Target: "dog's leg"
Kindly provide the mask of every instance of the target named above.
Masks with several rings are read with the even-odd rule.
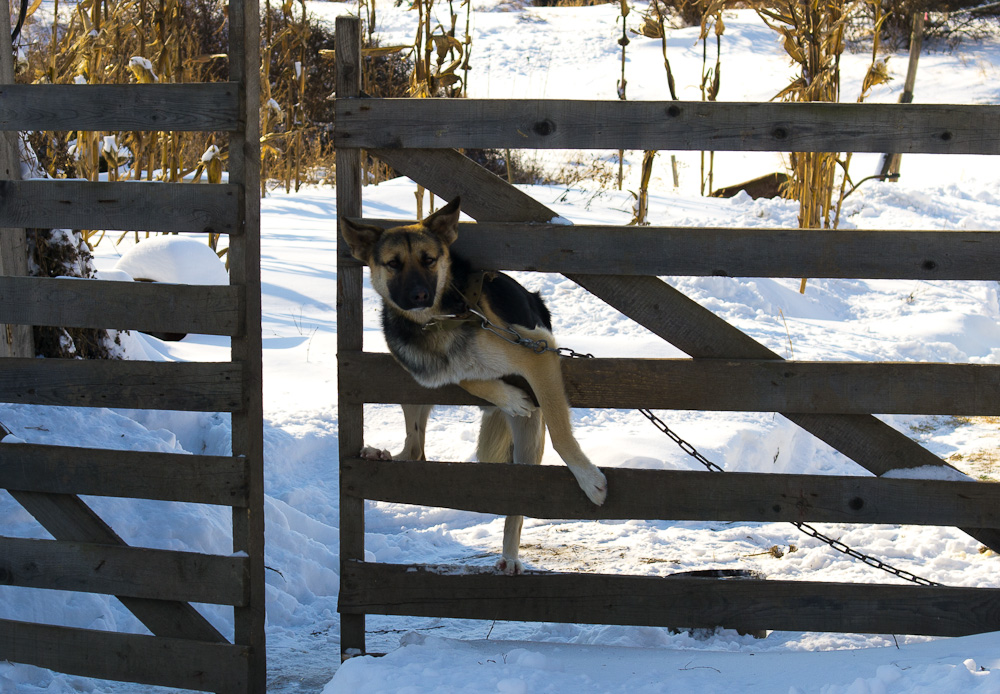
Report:
[[[403,450],[394,456],[394,459],[417,460],[426,460],[424,448],[427,424],[433,405],[403,405],[406,434]]]
[[[479,435],[477,441],[477,461],[485,463],[510,463],[513,459],[512,434],[508,422],[510,418],[499,409],[490,406],[482,409],[482,417]],[[505,520],[502,555],[495,565],[498,569],[510,575],[523,572],[523,566],[518,559],[519,542],[523,516],[508,516]]]
[[[499,409],[492,407],[483,407],[482,416],[476,451],[478,461],[492,463],[506,463],[513,462],[512,435],[505,416]]]
[[[566,464],[590,500],[597,505],[602,505],[607,497],[607,482],[605,476],[587,457],[580,447],[572,432],[569,407],[565,392],[558,355],[549,352],[542,354],[533,354],[523,361],[524,370],[522,375],[526,378],[539,403],[555,450]]]
[[[508,415],[515,417],[528,417],[536,407],[530,396],[523,390],[497,379],[493,380],[464,380],[459,382],[460,386],[468,392],[495,405]]]
[[[541,411],[536,409],[527,417],[514,417],[494,408],[485,408],[477,446],[477,457],[480,462],[512,462],[516,464],[540,464],[544,448],[544,424]],[[505,522],[502,555],[496,564],[498,569],[509,575],[517,575],[524,572],[523,563],[518,559],[520,539],[523,523],[523,515],[507,516]]]
[[[403,405],[406,436],[403,448],[398,454],[392,455],[389,451],[367,446],[362,449],[361,457],[376,460],[425,460],[424,444],[427,424],[433,405]]]

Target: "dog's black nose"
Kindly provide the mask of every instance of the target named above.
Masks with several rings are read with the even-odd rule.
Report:
[[[410,292],[409,297],[410,302],[413,307],[425,307],[430,306],[431,302],[430,291],[425,287],[413,287]]]

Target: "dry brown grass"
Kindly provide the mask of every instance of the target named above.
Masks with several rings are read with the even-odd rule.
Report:
[[[947,458],[948,462],[971,476],[983,481],[1000,482],[1000,449],[995,445],[986,445],[982,447],[963,454],[956,453]],[[954,417],[950,420],[958,426],[970,426],[980,428],[987,432],[992,432],[1000,430],[1000,416],[982,416],[980,417]]]

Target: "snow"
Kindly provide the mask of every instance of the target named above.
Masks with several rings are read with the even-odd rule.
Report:
[[[385,658],[359,657],[340,665],[338,540],[335,194],[324,186],[290,194],[275,191],[262,201],[262,263],[265,431],[267,629],[270,691],[282,694],[305,692],[700,692],[804,694],[1000,693],[1000,633],[943,640],[903,635],[772,632],[763,640],[729,631],[368,616],[368,647]],[[1000,362],[1000,297],[997,282],[809,280],[805,296],[798,293],[799,279],[670,277],[667,281],[783,357],[805,360]],[[789,524],[547,521],[526,519],[522,559],[531,570],[579,570],[659,576],[696,569],[746,569],[774,579],[872,583],[896,580],[800,533]],[[616,98],[620,28],[617,6],[501,9],[493,0],[475,0],[471,97]],[[866,183],[845,202],[843,228],[1000,229],[1000,188],[993,159],[986,157],[905,155],[898,184]],[[0,421],[13,432],[2,445],[20,442],[227,455],[233,432],[224,414],[66,408],[0,404]],[[731,471],[848,475],[869,474],[776,414],[679,411],[659,414],[709,458]],[[366,556],[370,561],[490,566],[499,552],[503,519],[459,511],[370,502],[367,508]],[[823,525],[821,530],[860,550],[948,586],[997,587],[997,556],[955,528]],[[551,307],[560,344],[603,357],[678,357],[674,349],[559,275],[517,275]],[[667,226],[794,227],[798,210],[786,200],[704,199],[698,193],[698,153],[677,152],[681,186],[673,188],[668,152],[658,155],[650,201],[650,221]],[[225,508],[163,502],[88,497],[88,501],[127,542],[140,546],[231,554],[230,519]],[[634,411],[575,410],[574,427],[584,449],[599,466],[681,470],[699,467]],[[773,35],[748,11],[726,13],[721,99],[766,100],[785,85],[793,73]],[[226,281],[203,237],[160,237],[135,243],[131,234],[116,247],[107,239],[96,249],[102,278],[184,280],[173,272],[207,264],[190,282]],[[1000,46],[990,39],[922,56],[916,94],[918,102],[996,103]],[[146,631],[114,598],[0,586],[0,618],[142,633]],[[972,478],[993,478],[1000,427],[994,418],[882,416]],[[640,153],[628,153],[626,191],[602,190],[592,183],[523,187],[567,223],[625,224],[630,220]],[[19,664],[0,663],[0,693],[149,692],[148,687],[78,678]],[[428,427],[428,455],[438,460],[472,460],[478,412],[474,408],[437,408]],[[125,354],[142,359],[212,361],[229,358],[226,338],[192,335],[172,344],[134,332],[121,335]],[[627,65],[629,99],[667,99],[659,42],[633,35]],[[697,99],[702,55],[693,28],[671,31],[669,51],[681,98]],[[397,180],[364,189],[366,216],[413,218],[413,184]],[[716,186],[729,184],[782,168],[779,154],[716,154]],[[366,443],[396,450],[404,439],[398,406],[366,407]],[[5,492],[0,491],[0,523],[7,536],[43,538],[48,534]],[[412,41],[413,16],[407,9],[378,6],[384,44]],[[550,169],[578,160],[583,167],[617,167],[606,152],[525,152]],[[365,285],[365,346],[383,351],[376,295]],[[875,89],[873,101],[896,101],[907,57],[897,54],[888,64],[895,81]],[[843,57],[845,100],[859,86],[867,58],[861,53]],[[128,269],[125,258],[155,249],[158,242],[172,245],[149,269]],[[231,608],[198,606],[225,635],[234,631]],[[309,3],[309,10],[329,18],[355,10],[353,4]],[[856,179],[873,172],[878,155],[857,155],[851,167]],[[941,479],[939,470],[917,469],[893,475]],[[549,448],[544,463],[562,464]]]
[[[114,272],[125,273],[134,279],[170,283],[210,285],[225,285],[230,283],[224,262],[203,240],[177,235],[161,235],[152,237],[134,245],[124,252],[113,268]]]

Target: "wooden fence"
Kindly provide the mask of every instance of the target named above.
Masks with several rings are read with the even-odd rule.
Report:
[[[478,403],[458,386],[426,391],[406,376],[388,355],[362,351],[362,268],[340,243],[338,323],[341,470],[342,644],[345,653],[364,651],[367,613],[489,619],[760,629],[956,635],[1000,629],[1000,590],[948,587],[547,573],[512,578],[487,572],[450,575],[433,567],[364,562],[364,499],[544,518],[833,522],[957,526],[994,550],[1000,547],[1000,484],[879,478],[889,470],[947,463],[870,413],[997,414],[1000,410],[1000,367],[993,365],[787,361],[657,278],[661,275],[857,278],[1000,279],[1000,233],[992,231],[835,231],[579,226],[550,225],[556,213],[469,161],[453,147],[978,153],[1000,155],[1000,107],[830,104],[445,100],[360,99],[357,22],[343,17],[337,23],[338,97],[335,109],[339,215],[361,217],[360,147],[446,200],[461,194],[464,211],[479,223],[462,225],[456,246],[481,269],[560,272],[693,358],[565,360],[563,370],[572,406],[778,412],[876,474],[876,478],[606,469],[610,494],[602,508],[588,503],[562,467],[361,460],[364,403]]]
[[[138,635],[0,619],[0,659],[90,677],[217,692],[265,692],[262,421],[259,230],[259,17],[257,0],[232,0],[229,11],[230,81],[222,83],[84,86],[72,85],[12,85],[12,72],[0,84],[0,136],[25,130],[211,131],[228,133],[228,184],[200,185],[144,182],[20,181],[17,160],[0,167],[0,272],[0,323],[8,327],[0,350],[0,402],[223,412],[232,417],[232,455],[226,456],[187,455],[35,445],[0,444],[0,484],[56,539],[40,540],[0,537],[0,580],[9,585],[115,595],[153,635]],[[23,257],[24,228],[107,229],[228,234],[231,283],[227,286],[193,286],[27,277],[9,262]],[[221,505],[232,509],[233,554],[215,555],[131,547],[79,498],[79,494]],[[221,363],[170,363],[34,359],[29,345],[31,325],[145,330],[229,336],[232,358]],[[232,643],[189,603],[232,605],[235,625]],[[12,339],[27,330],[28,350]],[[0,0],[0,20],[9,16],[6,0]]]

